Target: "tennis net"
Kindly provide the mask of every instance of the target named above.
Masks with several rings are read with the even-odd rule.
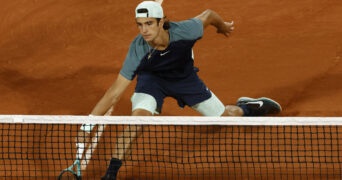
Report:
[[[80,171],[74,170],[84,179],[100,179],[106,172],[110,159],[118,155],[118,151],[125,152],[121,158],[123,163],[119,170],[117,179],[223,179],[342,179],[342,118],[338,117],[321,118],[315,117],[201,117],[191,116],[187,117],[177,116],[134,117],[130,116],[101,116],[97,117],[79,116],[40,116],[18,115],[1,115],[0,120],[0,179],[57,179],[62,170],[73,164],[77,157],[80,157]],[[82,156],[77,156],[78,150],[75,141],[81,124],[98,124],[93,130],[90,141],[85,145]],[[69,179],[63,175],[62,179]]]

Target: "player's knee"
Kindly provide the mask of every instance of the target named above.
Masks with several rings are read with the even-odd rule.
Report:
[[[151,95],[143,93],[134,93],[131,99],[132,103],[132,115],[135,116],[150,116],[154,114],[156,110],[157,106],[157,102],[155,98]]]
[[[152,116],[153,115],[150,111],[143,109],[136,109],[132,111],[132,116]]]

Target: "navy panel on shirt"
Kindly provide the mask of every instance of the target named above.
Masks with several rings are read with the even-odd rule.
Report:
[[[180,78],[184,78],[194,71],[192,55],[192,48],[195,41],[185,40],[171,42],[167,49],[160,51],[156,50],[152,52],[151,56],[149,57],[150,54],[145,55],[143,59],[137,69],[137,74],[147,73],[146,72],[154,74],[159,77],[165,78],[169,80],[179,80]]]
[[[167,76],[169,79],[171,75],[177,73],[171,73],[171,68],[174,68],[174,72],[183,72],[183,74],[187,74],[182,71],[189,71],[188,66],[181,70],[180,66],[189,63],[193,63],[192,54],[192,48],[195,42],[202,37],[203,33],[203,25],[201,20],[194,18],[185,21],[177,22],[170,22],[170,27],[169,31],[170,37],[170,41],[169,45],[166,50],[162,51],[155,50],[145,41],[141,35],[138,35],[131,44],[127,55],[122,68],[120,72],[121,75],[130,80],[134,78],[139,71],[146,71],[152,68],[156,73],[158,67],[161,70],[168,69]],[[152,56],[154,55],[152,59],[158,58],[162,58],[163,61],[165,57],[170,57],[170,53],[175,57],[170,58],[168,61],[161,64],[153,62],[148,68],[149,62],[143,62],[147,57],[153,50]],[[169,62],[176,62],[176,59],[180,61],[169,67],[165,67],[165,65],[170,65]],[[166,53],[164,58],[163,53]],[[177,79],[180,77],[174,77]],[[169,50],[171,52],[166,52]]]

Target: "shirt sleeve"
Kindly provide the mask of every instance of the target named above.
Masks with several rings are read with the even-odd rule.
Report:
[[[129,80],[133,80],[136,75],[136,71],[141,61],[144,56],[148,51],[148,49],[144,46],[142,42],[142,39],[139,35],[131,44],[120,72],[121,75]]]
[[[183,39],[186,40],[196,40],[202,38],[204,30],[203,29],[203,24],[201,20],[197,18],[193,18],[188,20],[178,22],[173,26],[175,26],[174,30],[175,36],[175,41]]]

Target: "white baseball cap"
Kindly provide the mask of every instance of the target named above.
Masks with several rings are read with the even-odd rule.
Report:
[[[144,1],[138,5],[135,10],[136,18],[143,17],[161,18],[165,18],[164,17],[163,9],[160,3],[153,1]]]

